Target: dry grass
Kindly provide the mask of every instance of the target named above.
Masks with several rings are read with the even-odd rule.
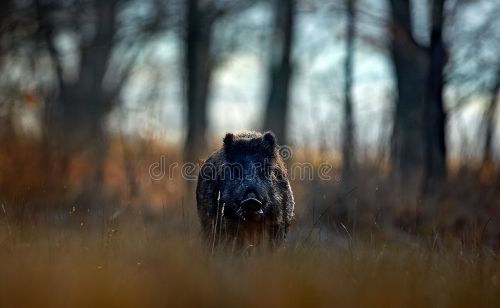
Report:
[[[234,306],[299,307],[303,306],[378,307],[496,307],[500,304],[500,262],[494,253],[483,250],[469,250],[462,247],[442,244],[434,247],[423,244],[378,240],[353,239],[346,244],[292,243],[285,249],[273,253],[257,251],[251,253],[209,252],[196,239],[196,231],[188,229],[185,233],[149,226],[144,223],[132,223],[106,235],[85,230],[72,230],[37,226],[30,231],[13,229],[9,238],[4,227],[0,236],[0,307],[132,307],[209,306],[213,307]]]

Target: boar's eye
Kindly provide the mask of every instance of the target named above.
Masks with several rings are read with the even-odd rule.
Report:
[[[262,176],[267,178],[267,177],[271,176],[273,168],[271,163],[266,159],[264,160],[264,164],[260,166],[259,170],[259,174]]]
[[[232,175],[233,179],[241,179],[242,177],[242,170],[241,165],[237,164],[232,168]]]
[[[237,163],[233,163],[232,164],[228,164],[225,166],[226,172],[227,176],[228,174],[228,179],[233,180],[238,180],[242,178],[243,171],[241,165]]]

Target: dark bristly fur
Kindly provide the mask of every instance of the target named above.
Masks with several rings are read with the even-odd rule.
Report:
[[[239,134],[228,133],[224,138],[222,147],[211,155],[203,165],[200,171],[196,192],[198,212],[203,232],[209,242],[213,244],[223,241],[243,245],[254,245],[260,243],[265,237],[272,247],[281,246],[285,241],[290,223],[293,218],[294,201],[284,162],[279,154],[277,142],[274,136],[271,132],[264,133],[248,132]],[[262,214],[255,219],[245,219],[238,215],[242,198],[251,191],[262,200],[263,210]]]

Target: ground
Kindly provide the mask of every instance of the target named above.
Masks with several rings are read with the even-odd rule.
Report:
[[[304,242],[309,230],[296,230],[297,238],[284,249],[268,252],[249,247],[247,252],[215,251],[200,243],[196,228],[189,225],[177,228],[153,224],[140,219],[103,232],[86,229],[85,225],[73,229],[38,225],[28,227],[0,226],[0,307],[169,307],[173,306],[250,307],[262,306],[271,307],[331,306],[348,307],[498,307],[500,303],[500,262],[496,253],[486,247],[464,247],[454,239],[437,238],[433,241],[388,237],[381,233],[359,238],[338,234],[336,239],[321,241],[315,235]]]

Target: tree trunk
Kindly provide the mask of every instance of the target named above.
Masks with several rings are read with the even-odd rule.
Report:
[[[263,130],[272,130],[277,138],[280,144],[287,144],[287,122],[289,99],[289,92],[290,82],[292,75],[292,65],[291,56],[293,43],[294,31],[295,0],[274,0],[274,12],[275,16],[273,37],[271,49],[270,72],[269,89]]]
[[[36,1],[37,12],[42,32],[55,67],[59,90],[58,96],[46,119],[51,134],[61,141],[71,152],[80,151],[98,140],[103,136],[102,123],[107,115],[111,111],[113,104],[111,93],[115,90],[105,89],[104,80],[108,68],[115,42],[117,15],[117,0],[104,1],[94,0],[93,7],[95,14],[95,21],[93,22],[94,34],[90,40],[84,39],[85,33],[78,33],[82,36],[79,48],[79,63],[78,78],[74,81],[69,81],[64,78],[61,60],[56,46],[54,34],[56,22],[52,20],[54,13],[51,8],[40,1]]]
[[[439,185],[446,179],[447,172],[445,130],[446,120],[446,115],[443,104],[444,71],[446,52],[442,36],[444,17],[444,4],[445,0],[434,0],[432,7],[432,21],[431,44],[429,51],[430,67],[428,76],[427,95],[424,119],[426,123],[425,130],[425,163],[424,188],[424,193],[431,193],[439,189]]]
[[[496,77],[495,83],[492,90],[491,97],[490,101],[487,107],[484,117],[483,123],[485,131],[485,137],[483,149],[482,168],[491,165],[493,161],[493,138],[495,133],[496,127],[495,123],[496,119],[496,114],[498,106],[498,102],[500,99],[500,64]]]
[[[420,177],[423,164],[423,108],[425,97],[425,83],[427,75],[428,60],[425,50],[417,44],[412,36],[411,16],[409,0],[390,0],[393,24],[391,28],[392,35],[390,51],[394,66],[398,96],[396,100],[391,143],[391,155],[393,166],[393,174],[402,187],[413,187]]]
[[[346,53],[344,65],[345,78],[344,89],[344,110],[343,137],[342,149],[343,169],[343,177],[344,182],[347,182],[355,167],[355,131],[353,110],[352,101],[353,74],[355,27],[355,5],[356,1],[352,0],[346,0],[347,14]]]
[[[94,0],[92,9],[95,14],[92,24],[92,37],[82,30],[75,35],[80,36],[78,77],[74,81],[65,79],[63,75],[63,66],[56,45],[56,39],[55,34],[59,25],[53,16],[57,14],[54,8],[40,1],[36,1],[36,8],[41,30],[54,64],[58,83],[58,95],[46,116],[47,139],[46,144],[56,146],[61,160],[61,169],[68,175],[70,163],[76,156],[83,156],[88,164],[86,174],[81,179],[81,190],[73,201],[82,213],[91,213],[94,226],[99,213],[104,222],[106,215],[107,202],[103,202],[104,192],[102,182],[102,172],[106,151],[106,137],[103,128],[104,120],[112,109],[114,101],[112,95],[118,89],[109,89],[105,87],[104,81],[115,45],[115,39],[118,9],[118,0],[103,1],[99,0]]]
[[[203,1],[195,0],[189,0],[187,10],[187,21],[185,68],[186,80],[187,118],[186,116],[187,133],[184,145],[184,160],[187,162],[196,162],[207,148],[207,143],[206,139],[208,116],[208,101],[210,94],[210,85],[212,73],[213,63],[211,52],[211,45],[214,20],[209,19],[201,6]],[[206,8],[209,5],[205,3],[202,5]]]

